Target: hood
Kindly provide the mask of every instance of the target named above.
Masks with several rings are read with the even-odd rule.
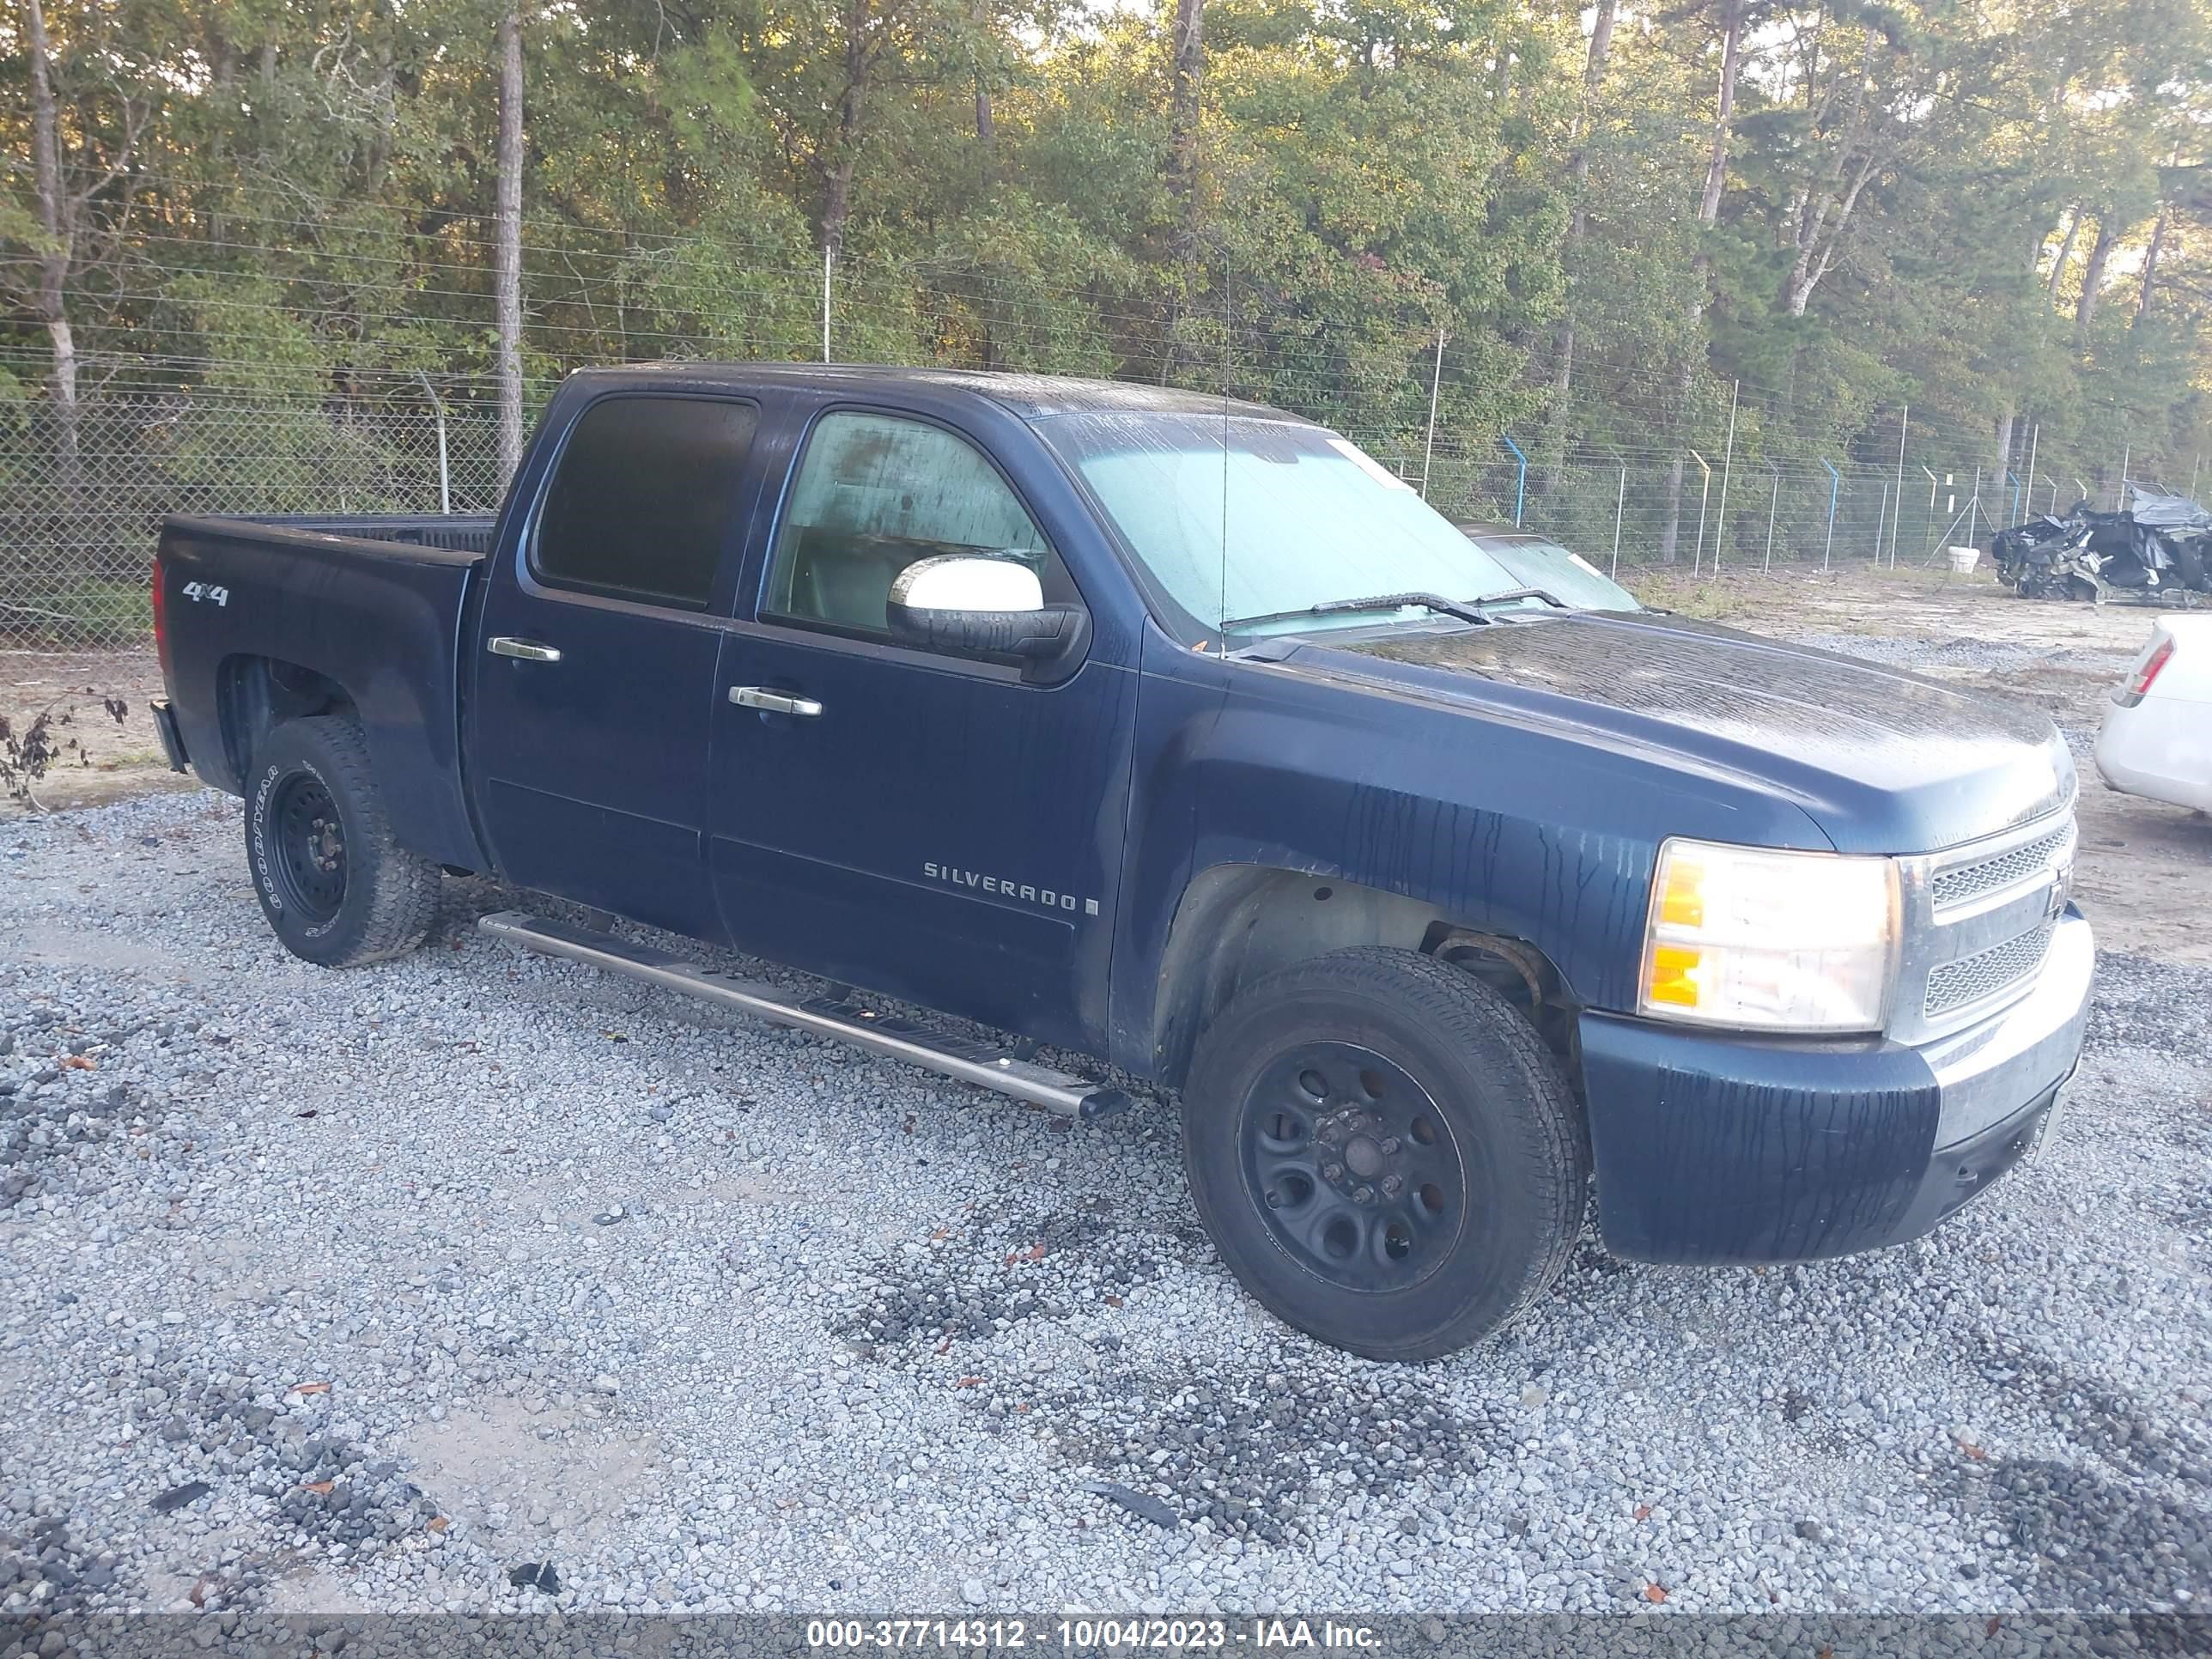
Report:
[[[2048,718],[2020,702],[1978,695],[1887,666],[1759,637],[1715,624],[1655,613],[1549,612],[1449,633],[1406,631],[1319,643],[1308,635],[1279,659],[1286,666],[1334,672],[1526,721],[1549,723],[1587,741],[1630,743],[1787,796],[1810,816],[1839,851],[1930,852],[2022,823],[2071,802],[2076,784],[2071,756]]]

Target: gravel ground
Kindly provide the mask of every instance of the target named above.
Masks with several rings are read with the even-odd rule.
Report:
[[[288,958],[264,927],[246,884],[234,803],[198,793],[0,826],[0,1612],[103,1607],[285,1610],[886,1608],[1939,1610],[2189,1608],[2212,1587],[2211,974],[2123,956],[2107,959],[2078,1102],[2048,1153],[1921,1244],[1818,1267],[1711,1273],[1624,1267],[1588,1244],[1554,1294],[1511,1334],[1447,1364],[1395,1369],[1349,1358],[1285,1330],[1241,1296],[1193,1224],[1165,1107],[1082,1130],[920,1073],[485,941],[472,921],[514,896],[456,881],[432,945],[405,962],[337,975]]]
[[[1990,638],[1961,637],[1934,641],[1910,638],[1883,638],[1862,635],[1776,629],[1769,626],[1760,631],[1788,637],[1795,643],[1874,662],[1918,671],[1945,669],[1996,671],[2089,663],[2103,672],[2110,653]],[[2126,659],[2112,665],[2114,672]]]

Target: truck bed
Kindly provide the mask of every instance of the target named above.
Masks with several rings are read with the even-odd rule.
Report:
[[[459,648],[473,574],[489,556],[497,522],[493,515],[171,516],[163,521],[155,579],[161,587],[161,650],[179,734],[192,769],[212,786],[241,795],[247,789],[252,735],[270,718],[313,710],[318,698],[349,704],[360,718],[398,832],[416,851],[450,865],[480,868],[480,855],[461,785],[459,738]]]

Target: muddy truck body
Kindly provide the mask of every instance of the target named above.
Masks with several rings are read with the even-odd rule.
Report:
[[[1672,1264],[1771,1262],[1831,1256],[1913,1239],[1986,1189],[2038,1144],[2076,1062],[2093,972],[2090,931],[2069,899],[2075,771],[2041,714],[1883,668],[1651,611],[1577,608],[1519,580],[1343,438],[1277,410],[1163,390],[1011,375],[842,368],[686,366],[580,373],[556,395],[499,514],[478,520],[168,520],[155,573],[171,760],[245,800],[248,866],[270,925],[297,955],[341,966],[410,950],[433,923],[441,871],[477,872],[587,908],[584,922],[507,912],[483,924],[511,940],[872,1048],[1084,1120],[1126,1108],[1138,1084],[1177,1098],[1194,1203],[1231,1267],[1267,1308],[1326,1340],[1382,1358],[1423,1358],[1473,1342],[1526,1308],[1561,1270],[1590,1213],[1612,1253]],[[717,950],[768,958],[828,983],[803,997],[706,963]],[[951,1036],[872,998],[942,1011],[971,1034]]]

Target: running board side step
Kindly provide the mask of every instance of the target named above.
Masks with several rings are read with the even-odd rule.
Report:
[[[772,1023],[842,1040],[854,1046],[1039,1106],[1086,1123],[1126,1110],[1133,1103],[1127,1093],[1036,1063],[1021,1051],[958,1037],[827,996],[804,1000],[773,985],[744,980],[700,966],[676,955],[605,932],[507,911],[484,915],[478,927],[491,936],[543,954],[574,960],[734,1009]]]

